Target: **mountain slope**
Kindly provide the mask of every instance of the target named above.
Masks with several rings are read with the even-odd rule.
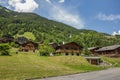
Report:
[[[79,30],[77,29],[62,23],[50,20],[40,16],[34,13],[20,13],[12,11],[4,7],[0,6],[0,36],[6,35],[9,34],[15,37],[16,39],[18,36],[19,35],[23,35],[27,32],[28,34],[29,32],[35,36],[35,41],[45,41],[47,43],[51,42],[55,42],[62,43],[63,41],[67,42],[74,41],[84,46],[87,45],[88,47],[95,46],[102,46],[114,44],[120,44],[119,37],[114,37],[110,35],[102,33],[97,32],[92,30]],[[30,35],[29,37],[31,37]]]
[[[78,30],[74,28],[64,24],[50,20],[47,19],[37,15],[33,13],[19,13],[11,11],[5,8],[1,7],[0,10],[0,29],[2,33],[2,34],[6,34],[6,30],[9,34],[14,35],[19,34],[23,34],[25,32],[31,32],[37,37],[35,38],[42,37],[44,36],[42,35],[46,35],[43,37],[47,36],[52,35],[50,36],[54,35],[55,37],[55,34],[57,38],[57,36],[60,37],[58,36],[63,37],[60,35],[63,35],[67,37],[68,35],[68,33],[76,34],[78,31]],[[41,39],[36,39],[38,40],[42,39],[40,38]]]

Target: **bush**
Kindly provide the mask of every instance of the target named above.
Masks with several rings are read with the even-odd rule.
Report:
[[[18,48],[20,46],[14,42],[12,42],[8,44],[11,45],[9,46],[16,48]]]
[[[4,51],[0,54],[3,55],[9,55],[9,51]]]
[[[51,53],[55,50],[53,48],[48,45],[42,44],[39,46],[39,50],[40,56],[50,56],[50,52]]]
[[[40,56],[49,56],[51,55],[47,52],[40,52]]]
[[[9,52],[10,46],[6,44],[0,44],[0,55],[9,55]]]

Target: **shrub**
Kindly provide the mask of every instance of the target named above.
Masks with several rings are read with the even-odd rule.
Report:
[[[47,52],[41,52],[40,50],[40,56],[49,56],[51,55]]]
[[[89,48],[86,47],[84,48],[82,53],[86,56],[88,56],[92,53],[87,49]]]
[[[20,46],[14,42],[12,42],[8,44],[11,45],[9,46],[16,48],[18,48]]]
[[[0,44],[0,55],[9,55],[9,52],[10,46],[6,44]]]
[[[50,56],[50,52],[51,53],[55,50],[53,48],[47,45],[43,44],[42,43],[39,47],[39,50],[40,56]]]

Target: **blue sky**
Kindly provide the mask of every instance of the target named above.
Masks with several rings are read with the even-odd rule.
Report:
[[[79,29],[90,29],[95,30],[101,32],[112,34],[120,34],[120,0],[0,0],[0,5],[2,5],[12,10],[14,10],[20,12],[34,12],[49,19],[55,20],[72,26]]]

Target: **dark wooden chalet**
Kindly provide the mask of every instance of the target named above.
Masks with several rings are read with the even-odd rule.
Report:
[[[79,56],[81,53],[83,47],[74,42],[69,42],[71,43],[67,43],[56,47],[55,52],[53,55],[66,55],[66,56],[70,55],[74,56],[73,55]]]
[[[29,51],[36,52],[34,51],[38,48],[38,44],[31,41],[29,41],[20,45],[20,51],[31,52]]]
[[[97,50],[95,50],[95,54],[98,55],[103,55],[111,57],[120,57],[120,45],[115,45],[111,46],[103,47]]]
[[[9,35],[7,36],[2,36],[0,39],[0,43],[9,43],[14,41],[14,37],[13,37]]]

